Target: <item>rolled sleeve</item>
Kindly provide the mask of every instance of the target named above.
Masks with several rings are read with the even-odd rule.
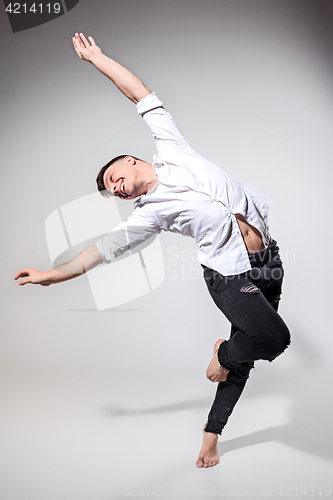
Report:
[[[146,207],[141,207],[136,209],[126,222],[122,222],[111,231],[97,241],[95,245],[102,255],[103,263],[107,263],[115,258],[120,256],[128,250],[132,249],[144,242],[152,236],[160,232],[161,228],[160,228],[156,219],[150,215],[150,211],[145,210]]]
[[[142,117],[148,127],[154,138],[157,150],[159,156],[166,158],[170,155],[183,153],[193,152],[193,149],[189,146],[169,112],[164,108],[163,103],[156,95],[155,92],[147,96],[137,103],[136,106],[138,112]]]
[[[99,250],[102,256],[102,263],[106,263],[110,261],[115,258],[113,253],[108,245],[105,237],[103,237],[95,243],[96,248]]]
[[[136,104],[136,107],[138,114],[142,115],[149,111],[158,107],[163,107],[163,103],[156,95],[154,91],[153,93],[152,93],[145,97]]]

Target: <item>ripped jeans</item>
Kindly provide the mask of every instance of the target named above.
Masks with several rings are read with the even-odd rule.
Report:
[[[277,312],[281,293],[284,272],[276,240],[265,250],[249,255],[252,270],[236,275],[224,276],[213,270],[204,266],[204,277],[209,291],[215,303],[231,323],[231,332],[230,339],[221,344],[218,351],[218,358],[221,365],[230,371],[226,381],[218,383],[216,396],[209,414],[205,431],[220,434],[243,390],[255,360],[262,359],[272,361],[287,348],[290,342],[290,334],[287,327]]]

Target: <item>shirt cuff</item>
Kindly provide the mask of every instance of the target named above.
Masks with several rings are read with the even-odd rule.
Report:
[[[149,111],[158,107],[163,107],[163,102],[156,96],[155,92],[153,92],[139,101],[136,105],[137,112],[141,115]]]
[[[96,248],[99,250],[102,255],[102,264],[107,263],[114,258],[114,255],[110,250],[107,245],[106,245],[100,240],[98,240],[95,244]]]

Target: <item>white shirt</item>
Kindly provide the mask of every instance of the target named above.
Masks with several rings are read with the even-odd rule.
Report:
[[[198,259],[200,263],[217,271],[223,275],[235,275],[251,269],[248,253],[236,219],[235,214],[242,214],[247,222],[259,230],[263,239],[264,247],[268,245],[270,238],[267,219],[269,203],[262,197],[229,176],[221,169],[198,154],[188,145],[169,113],[165,110],[161,102],[153,92],[137,103],[136,107],[155,139],[158,154],[154,156],[152,164],[159,181],[150,191],[135,201],[135,209],[129,218],[97,242],[96,246],[102,254],[104,263],[109,261],[145,240],[152,235],[162,230],[176,232],[194,238],[198,248]]]

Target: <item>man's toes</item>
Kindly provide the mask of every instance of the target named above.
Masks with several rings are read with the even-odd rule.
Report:
[[[203,465],[203,460],[200,458],[199,457],[196,463],[196,465],[198,468],[202,468],[204,464]]]

